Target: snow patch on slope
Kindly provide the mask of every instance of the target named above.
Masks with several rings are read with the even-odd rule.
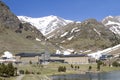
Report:
[[[67,35],[68,33],[69,32],[66,32],[60,36],[63,37]]]
[[[120,16],[110,16],[106,17],[105,19],[103,19],[102,23],[107,27],[114,33],[120,35]]]
[[[56,49],[56,54],[58,54],[69,55],[75,50],[72,49],[68,49],[64,50],[61,50],[63,51],[57,50]]]
[[[47,39],[49,39],[53,37],[54,36],[56,36],[54,34],[47,37]]]
[[[70,37],[66,40],[70,40],[75,37],[73,36]]]
[[[73,33],[77,28],[78,27],[74,28],[71,30],[71,33]]]
[[[42,41],[38,38],[36,38],[36,41]]]
[[[76,27],[77,28],[73,28],[71,31],[71,33],[75,32],[79,32],[81,30],[79,29]]]
[[[103,54],[109,54],[109,52],[116,50],[120,48],[120,44],[118,45],[117,45],[113,47],[108,48],[101,51],[94,52],[94,53],[89,54],[87,55],[96,59],[99,59],[102,55]]]
[[[120,26],[112,26],[110,29],[113,33],[118,34],[120,35]]]
[[[110,25],[114,25],[112,24],[120,25],[120,23],[116,22],[108,21],[108,23],[104,25],[107,25],[105,26]]]
[[[94,28],[93,30],[100,36],[102,34]]]

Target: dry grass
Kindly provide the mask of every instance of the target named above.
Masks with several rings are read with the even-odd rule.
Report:
[[[38,75],[28,74],[30,75],[25,75],[22,80],[50,80],[47,76],[43,75]]]

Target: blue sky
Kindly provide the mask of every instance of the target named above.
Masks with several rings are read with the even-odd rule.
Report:
[[[77,21],[82,21],[89,18],[94,18],[98,20],[102,20],[105,17],[110,15],[115,16],[116,16],[120,15],[120,0],[3,0],[10,8],[13,13],[17,15],[21,15],[33,17],[42,17],[52,15],[58,16],[63,18]]]

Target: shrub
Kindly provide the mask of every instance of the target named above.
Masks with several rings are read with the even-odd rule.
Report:
[[[102,65],[104,63],[102,61],[98,60],[96,61],[97,65]]]
[[[75,68],[74,67],[71,63],[71,68]]]
[[[97,65],[97,69],[99,72],[100,68],[100,65]]]
[[[25,74],[29,74],[31,73],[27,70],[26,69]]]
[[[120,66],[120,64],[116,61],[115,60],[112,64],[112,66],[116,67]]]
[[[90,71],[92,68],[92,66],[89,66],[88,70]]]
[[[58,68],[58,72],[66,72],[66,67],[64,66],[59,66]]]
[[[8,63],[6,66],[3,62],[1,65],[0,63],[0,76],[8,77],[13,76],[14,76],[16,70],[15,69],[15,68],[12,63]]]
[[[31,74],[36,74],[33,72],[31,72]]]
[[[95,62],[97,62],[97,70],[99,71],[100,70],[100,66],[104,63],[103,62],[99,60]]]
[[[16,33],[22,33],[22,30],[20,29],[15,30]]]
[[[24,74],[24,70],[19,70],[20,75],[21,74]]]
[[[42,74],[39,72],[37,72],[37,74]]]
[[[32,61],[30,59],[29,64],[32,64]]]

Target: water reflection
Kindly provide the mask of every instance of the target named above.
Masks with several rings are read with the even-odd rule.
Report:
[[[80,74],[82,75],[79,74],[67,75],[66,75],[52,76],[52,80],[120,80],[120,71],[112,71],[114,72],[104,73],[97,73],[99,74],[93,73],[87,73],[84,75]]]

